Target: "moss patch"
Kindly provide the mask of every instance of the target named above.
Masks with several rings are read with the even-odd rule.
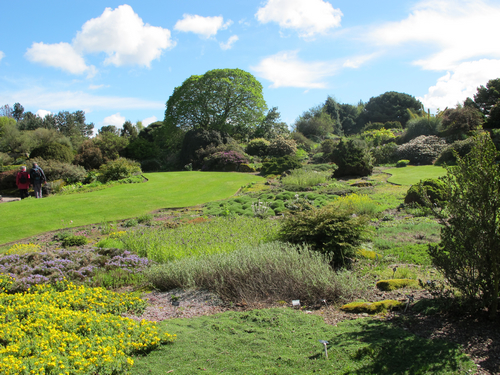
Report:
[[[384,291],[390,291],[407,287],[418,287],[419,285],[417,281],[412,279],[393,279],[389,280],[382,280],[378,281],[376,285],[379,290]]]
[[[341,307],[341,310],[348,312],[357,313],[362,313],[375,314],[383,312],[390,310],[396,310],[403,307],[404,303],[394,300],[383,300],[385,301],[373,302],[353,302],[345,305]]]

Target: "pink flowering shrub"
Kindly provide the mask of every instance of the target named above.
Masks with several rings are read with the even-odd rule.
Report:
[[[230,171],[237,170],[239,164],[244,163],[248,163],[249,161],[245,156],[240,153],[236,151],[218,151],[204,158],[202,170],[219,170]]]

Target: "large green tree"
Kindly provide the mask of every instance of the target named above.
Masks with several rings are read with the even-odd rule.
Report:
[[[500,167],[496,160],[496,149],[488,134],[482,134],[475,139],[475,144],[470,152],[464,158],[457,156],[457,165],[453,167],[447,167],[447,175],[443,180],[447,189],[447,212],[442,217],[441,242],[436,246],[429,246],[429,252],[436,267],[442,271],[450,284],[460,290],[463,297],[473,300],[480,299],[488,309],[492,318],[497,315],[500,275]]]
[[[486,87],[482,85],[477,88],[477,92],[474,96],[473,102],[469,97],[464,103],[465,106],[472,106],[480,110],[487,120],[485,126],[489,128],[500,128],[500,117],[494,112],[498,112],[500,107],[500,78],[488,80]],[[492,111],[494,116],[490,116]]]
[[[202,75],[194,75],[185,80],[181,86],[175,88],[173,93],[166,103],[165,122],[170,123],[186,131],[198,129],[214,130],[243,138],[253,133],[258,124],[263,120],[265,111],[267,107],[262,94],[262,85],[249,73],[239,69],[216,69],[209,71]]]
[[[369,122],[379,122],[384,123],[388,121],[399,121],[404,127],[411,116],[408,112],[408,109],[417,114],[421,114],[423,106],[421,102],[414,97],[408,94],[390,91],[376,97],[372,97],[366,104],[363,109],[361,116],[363,123],[365,124]]]

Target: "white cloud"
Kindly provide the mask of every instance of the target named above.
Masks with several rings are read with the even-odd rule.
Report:
[[[0,51],[0,61],[5,57],[5,53],[2,51]]]
[[[82,74],[86,72],[93,74],[96,69],[92,66],[87,66],[82,56],[77,53],[70,44],[61,42],[57,44],[46,44],[42,42],[40,43],[33,43],[31,47],[26,51],[25,56],[29,61],[42,64],[43,65],[59,68],[72,74]]]
[[[216,35],[219,30],[225,29],[231,25],[233,21],[229,20],[225,24],[222,16],[204,17],[197,15],[184,14],[182,20],[177,21],[173,29],[184,32],[192,32],[199,35],[204,38],[209,38]]]
[[[323,79],[334,74],[338,69],[338,64],[331,62],[304,62],[298,59],[297,55],[297,51],[285,51],[263,59],[257,66],[251,67],[259,76],[272,82],[271,88],[286,87],[294,87],[311,89],[312,88],[325,88],[326,84]]]
[[[457,103],[461,103],[468,97],[472,98],[480,85],[485,85],[492,78],[500,77],[500,60],[496,60],[482,59],[483,60],[462,63],[455,69],[453,73],[449,72],[445,75],[439,78],[435,86],[430,87],[428,93],[422,97],[418,98],[425,106],[433,110],[438,108],[442,110],[447,107],[454,107]]]
[[[500,4],[487,3],[481,0],[442,0],[440,1],[420,1],[407,18],[399,22],[392,22],[369,32],[370,40],[381,45],[396,46],[413,42],[426,44],[437,48],[439,52],[413,62],[427,70],[455,70],[461,62],[475,58],[500,58],[500,45],[497,41],[497,37],[500,33]]]
[[[103,127],[104,126],[109,125],[113,125],[119,127],[121,127],[124,123],[126,120],[126,118],[125,117],[120,115],[120,113],[115,113],[117,114],[114,114],[104,118],[102,122]]]
[[[146,127],[147,126],[154,122],[156,122],[158,120],[156,116],[153,116],[146,118],[142,120],[142,125]]]
[[[109,85],[103,85],[105,84],[97,85],[90,84],[89,87],[90,90],[96,90],[102,88],[109,87]]]
[[[37,87],[31,87],[27,89],[15,92],[0,92],[0,102],[5,103],[11,103],[20,102],[26,107],[47,108],[53,111],[77,109],[84,109],[88,112],[93,110],[102,109],[148,109],[163,110],[166,103],[159,101],[150,101],[129,97],[103,96],[93,95],[80,91],[61,91],[53,92]]]
[[[42,118],[45,118],[46,115],[49,115],[53,113],[50,111],[45,110],[41,109],[37,111],[36,114],[37,115]]]
[[[374,54],[365,55],[361,55],[350,58],[349,58],[344,62],[342,66],[346,68],[352,68],[354,69],[358,68],[362,65],[368,61],[373,59],[374,58],[379,55],[376,53],[372,53]]]
[[[106,8],[102,15],[86,22],[73,41],[76,50],[88,53],[94,53],[105,52],[108,56],[103,63],[117,66],[128,65],[137,65],[149,67],[151,62],[160,57],[164,49],[174,47],[175,43],[170,38],[170,30],[145,24],[129,5],[122,5],[115,9]]]
[[[226,50],[231,49],[234,43],[239,40],[238,36],[236,35],[234,35],[230,37],[226,43],[221,42],[219,43],[220,47],[222,50]]]
[[[316,34],[321,33],[325,33],[332,28],[339,27],[343,15],[340,9],[335,9],[330,3],[323,0],[268,0],[264,7],[259,8],[255,16],[262,23],[275,22],[279,24],[281,28],[297,29],[300,37],[312,37]]]

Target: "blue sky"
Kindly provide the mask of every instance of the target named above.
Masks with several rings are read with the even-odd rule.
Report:
[[[388,91],[404,92],[417,97],[432,111],[455,105],[475,93],[478,86],[500,76],[500,1],[472,0],[395,1],[301,0],[220,0],[148,1],[28,0],[3,2],[0,31],[0,105],[20,102],[26,110],[43,115],[50,112],[85,110],[87,122],[93,122],[97,128],[109,124],[121,126],[125,120],[151,122],[163,119],[166,102],[174,89],[190,76],[218,68],[239,68],[251,73],[262,83],[264,96],[269,108],[277,106],[284,121],[291,125],[305,110],[323,103],[329,95],[344,103],[356,104]]]

